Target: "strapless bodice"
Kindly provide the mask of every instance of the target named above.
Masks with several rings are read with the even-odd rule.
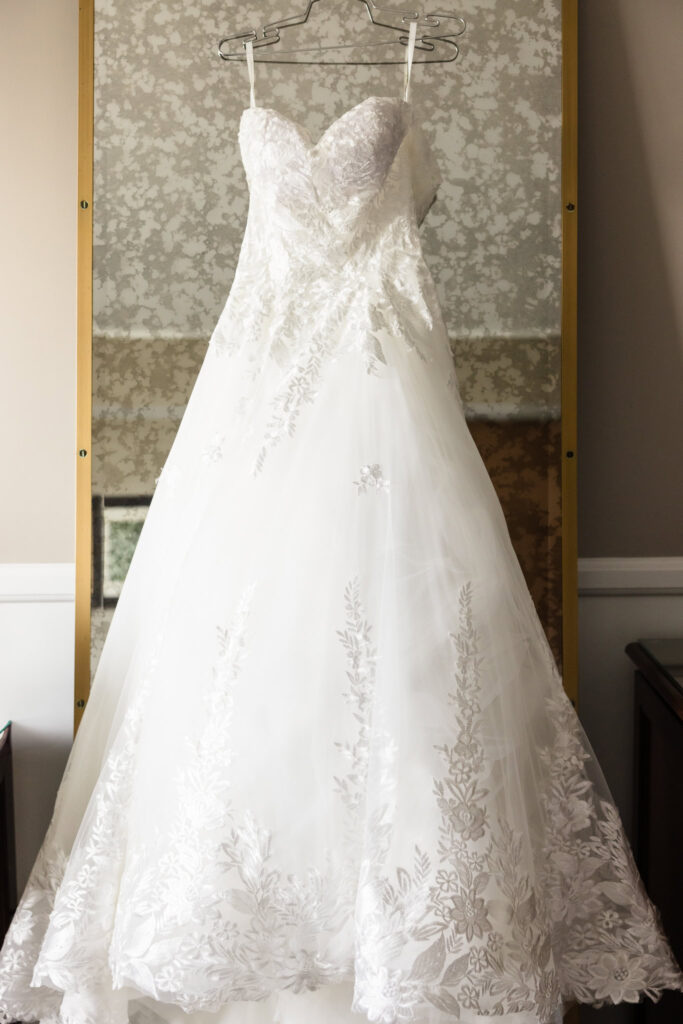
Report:
[[[303,256],[302,243],[313,243],[312,254],[320,251],[320,246],[353,250],[359,245],[372,248],[398,219],[414,226],[419,225],[436,192],[440,179],[437,164],[415,118],[413,105],[398,97],[369,96],[334,120],[316,142],[305,127],[271,107],[249,106],[242,114],[239,131],[240,148],[250,190],[250,218],[258,218],[261,231]]]

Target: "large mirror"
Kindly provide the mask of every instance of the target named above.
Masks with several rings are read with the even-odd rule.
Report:
[[[89,577],[90,608],[78,607],[81,633],[89,615],[89,653],[77,663],[77,694],[83,704],[146,511],[231,284],[247,216],[248,190],[237,137],[240,114],[250,101],[246,64],[219,60],[217,40],[244,26],[296,13],[297,0],[233,4],[206,2],[199,7],[176,0],[131,5],[130,0],[94,0],[93,54],[92,402],[88,565],[81,549],[79,578]],[[422,243],[449,330],[459,386],[471,431],[501,500],[518,556],[558,662],[572,663],[567,647],[568,591],[561,567],[571,541],[574,494],[562,466],[573,417],[569,387],[572,370],[572,238],[566,226],[567,197],[574,170],[562,147],[575,128],[568,112],[568,5],[560,0],[473,0],[451,12],[466,19],[457,61],[414,64],[411,99],[438,160],[443,184],[421,228]],[[367,94],[396,95],[402,89],[403,67],[266,64],[256,61],[257,100],[305,124],[314,137]],[[379,39],[361,4],[324,0],[306,25],[288,31],[299,46]],[[82,493],[78,513],[83,537],[85,505]],[[87,37],[82,75],[87,93]],[[84,326],[80,351],[90,340]]]

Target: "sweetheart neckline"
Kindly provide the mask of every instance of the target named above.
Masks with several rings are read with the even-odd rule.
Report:
[[[398,101],[403,107],[412,108],[412,103],[399,96],[386,96],[371,94],[343,112],[326,127],[315,143],[307,127],[301,124],[292,118],[273,107],[257,105],[243,108],[240,118],[240,128],[245,114],[251,111],[261,111],[274,114],[279,118],[304,134],[309,142],[309,149],[313,151],[319,147],[333,128],[345,118],[367,103],[372,100],[379,100]]]

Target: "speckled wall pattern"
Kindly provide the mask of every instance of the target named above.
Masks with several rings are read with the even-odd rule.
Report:
[[[248,193],[237,142],[238,117],[249,101],[246,67],[217,58],[216,41],[232,30],[295,13],[297,0],[225,5],[214,0],[96,0],[95,49],[94,357],[93,490],[97,495],[149,494],[165,460],[212,331],[228,294],[246,220]],[[516,497],[537,453],[535,494],[554,467],[522,438],[525,423],[546,436],[559,415],[561,220],[560,196],[561,70],[560,0],[473,0],[465,7],[445,6],[467,20],[456,63],[414,66],[411,98],[439,161],[443,183],[421,230],[425,256],[433,274],[452,341],[461,390],[474,433],[501,496],[516,544],[548,628],[556,634],[559,606],[546,607],[552,572],[543,557],[535,587],[532,552],[560,535],[557,510],[530,516]],[[401,66],[264,65],[256,64],[256,102],[274,106],[318,133],[367,94],[399,94],[404,77]],[[290,33],[287,46],[382,38],[368,25],[361,6],[348,0],[323,0],[307,25]],[[93,657],[96,662],[109,613],[94,609]],[[496,479],[494,440],[505,454],[505,472]]]

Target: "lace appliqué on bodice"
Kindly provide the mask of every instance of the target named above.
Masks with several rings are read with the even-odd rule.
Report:
[[[388,197],[380,193],[405,140],[405,162],[411,187],[416,221],[421,222],[440,182],[438,168],[420,127],[415,123],[413,108],[404,100],[394,97],[370,96],[337,118],[315,143],[306,128],[270,107],[247,108],[243,113],[240,126],[240,143],[251,194],[266,203],[283,229],[300,225],[315,235],[324,227],[326,240],[330,241],[329,228],[340,236],[353,230],[362,214],[371,214],[373,203],[376,210]]]

